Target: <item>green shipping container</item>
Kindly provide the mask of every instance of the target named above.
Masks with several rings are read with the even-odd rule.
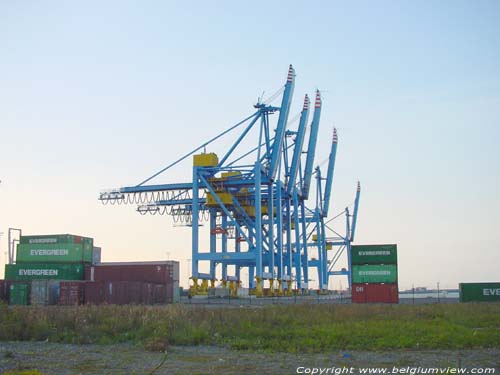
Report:
[[[460,302],[500,302],[500,282],[490,282],[488,283],[462,283],[459,285],[460,293]]]
[[[94,246],[93,239],[84,237],[83,240],[83,249],[84,255],[83,253],[84,258],[84,262],[92,263],[93,259],[93,250]]]
[[[397,265],[356,265],[352,267],[352,283],[397,283]]]
[[[397,244],[386,244],[384,245],[353,245],[351,248],[351,265],[374,264],[397,264]]]
[[[5,280],[41,280],[45,279],[64,280],[84,280],[84,264],[82,263],[69,264],[61,263],[19,263],[21,264],[5,265]]]
[[[59,244],[66,243],[82,243],[84,237],[78,235],[64,234],[55,234],[51,235],[38,235],[20,236],[20,244]],[[89,240],[93,241],[92,239]]]
[[[29,284],[21,283],[14,283],[10,285],[9,295],[10,293],[9,303],[12,305],[28,305],[29,299]]]
[[[57,263],[61,262],[70,263],[80,263],[82,262],[91,263],[92,259],[92,251],[85,251],[85,247],[83,243],[78,244],[70,243],[65,244],[61,243],[62,244],[19,244],[17,247],[16,263],[34,263],[38,262],[51,263]]]

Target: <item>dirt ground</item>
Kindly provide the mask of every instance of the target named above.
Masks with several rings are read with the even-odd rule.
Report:
[[[47,375],[98,375],[191,374],[296,374],[299,367],[339,368],[343,367],[354,368],[351,373],[357,373],[361,367],[382,367],[390,369],[408,367],[464,367],[470,369],[474,367],[487,367],[496,369],[495,373],[500,374],[500,349],[448,351],[411,351],[365,352],[359,351],[312,354],[263,353],[232,351],[224,348],[203,346],[191,347],[173,347],[169,348],[165,362],[160,368],[152,372],[162,361],[164,354],[148,352],[141,347],[128,344],[110,345],[72,345],[43,342],[1,342],[0,347],[0,375],[9,370],[21,370],[36,369]]]

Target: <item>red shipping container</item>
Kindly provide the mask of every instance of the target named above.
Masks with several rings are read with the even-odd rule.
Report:
[[[59,305],[78,305],[83,304],[84,300],[84,295],[85,283],[81,282],[60,282],[59,297]]]
[[[105,283],[104,291],[105,303],[112,304],[117,304],[121,305],[126,304],[138,304],[142,303],[142,283],[138,282],[116,281],[118,282],[111,282]]]
[[[173,303],[174,295],[174,284],[170,284],[166,286],[166,303]]]
[[[84,299],[86,304],[90,304],[97,305],[104,303],[105,299],[104,294],[104,283],[100,282],[85,282],[85,288]]]
[[[121,281],[113,282],[85,282],[85,303],[90,304],[115,304],[119,305],[130,304],[164,304],[173,302],[173,283],[168,285],[148,283]]]
[[[398,290],[398,284],[352,284],[352,303],[399,303]]]
[[[143,283],[142,286],[142,303],[145,304],[149,305],[154,304],[154,284],[148,283]]]
[[[127,299],[127,303],[130,304],[142,304],[143,302],[142,291],[143,282],[127,282],[124,286],[126,291]]]
[[[154,290],[153,294],[154,296],[153,303],[156,304],[163,304],[167,303],[167,288],[165,285],[157,284],[155,285],[154,286]]]
[[[169,261],[167,262],[144,262],[122,263],[102,263],[98,265],[91,266],[87,266],[85,270],[85,279],[89,281],[116,282],[122,281],[141,282],[159,284],[169,284],[173,282],[176,275],[178,275],[178,262]]]
[[[122,286],[122,282],[104,282],[104,302],[107,304],[126,304],[125,288]]]

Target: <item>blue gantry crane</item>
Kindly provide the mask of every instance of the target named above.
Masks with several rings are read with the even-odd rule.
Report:
[[[316,269],[319,290],[327,290],[329,277],[339,275],[349,276],[349,270],[334,271],[341,255],[354,238],[360,190],[358,186],[353,216],[346,208],[347,225],[345,234],[329,237],[327,231],[332,230],[326,221],[331,197],[338,137],[334,129],[326,180],[322,178],[320,167],[313,168],[321,114],[322,102],[320,91],[316,91],[312,120],[308,134],[310,99],[305,95],[297,131],[288,129],[288,119],[294,91],[295,69],[290,64],[279,107],[259,101],[254,107],[254,113],[138,184],[101,193],[99,199],[106,204],[136,204],[140,214],[169,214],[175,221],[191,227],[192,257],[191,294],[203,294],[219,280],[234,293],[241,284],[241,269],[248,269],[248,286],[256,295],[261,296],[265,286],[271,295],[291,294],[295,280],[297,291],[309,290],[310,270]],[[192,155],[193,159],[192,182],[151,185],[152,180]],[[212,143],[236,129],[242,129],[236,140],[223,156],[203,151]],[[252,134],[258,134],[254,148],[242,150],[244,141]],[[315,203],[313,209],[308,205],[314,174],[316,181]],[[208,221],[209,239],[204,241],[200,237],[200,224]],[[279,112],[275,127],[271,126],[271,117]],[[329,250],[335,247],[333,258],[328,260]],[[308,133],[307,151],[303,149]],[[228,266],[234,271],[229,274]],[[209,272],[201,272],[203,268]]]

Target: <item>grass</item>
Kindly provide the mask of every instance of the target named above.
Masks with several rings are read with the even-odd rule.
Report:
[[[237,309],[193,307],[181,305],[159,306],[102,306],[52,307],[0,306],[0,341],[28,340],[83,344],[95,343],[108,344],[123,342],[140,343],[150,350],[164,351],[168,345],[220,345],[239,350],[248,350],[294,352],[319,352],[335,349],[369,350],[412,349],[443,349],[500,348],[500,304],[436,304],[415,306],[407,305],[287,305]]]

